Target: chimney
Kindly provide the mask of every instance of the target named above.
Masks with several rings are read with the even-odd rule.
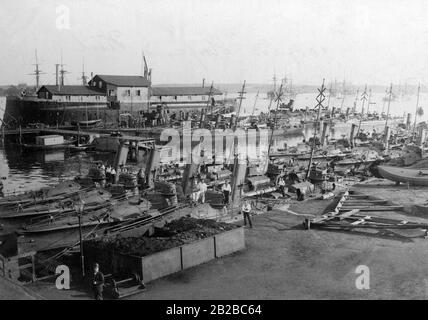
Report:
[[[205,86],[205,78],[203,78],[202,84],[202,88],[206,87]]]

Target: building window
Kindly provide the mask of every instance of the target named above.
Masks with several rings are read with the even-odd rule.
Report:
[[[126,90],[126,94],[128,97],[131,96],[131,90]]]
[[[99,88],[103,88],[102,87],[103,84],[101,80],[99,83]]]
[[[206,100],[206,99],[205,95],[202,95],[202,100]]]
[[[98,86],[97,85],[97,84],[94,80],[92,83],[93,88],[94,87]]]
[[[177,100],[177,96],[174,96],[174,100]]]
[[[188,98],[190,100],[192,100],[192,96],[189,95]]]
[[[111,96],[115,96],[115,90],[110,89],[109,91],[108,89],[108,95]]]
[[[141,96],[141,90],[136,90],[136,96]]]
[[[163,100],[162,99],[162,96],[159,96],[159,101]]]

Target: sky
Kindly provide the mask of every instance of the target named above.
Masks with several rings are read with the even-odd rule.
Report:
[[[36,48],[43,73],[41,84],[55,83],[55,64],[60,62],[62,53],[65,68],[70,72],[66,77],[66,84],[78,84],[83,60],[87,73],[136,75],[141,73],[141,57],[144,50],[149,66],[153,69],[152,78],[154,84],[177,83],[200,83],[204,77],[207,82],[224,83],[271,83],[274,73],[279,79],[285,75],[297,84],[320,84],[324,78],[328,81],[345,79],[349,83],[386,85],[391,82],[424,83],[428,81],[428,0],[423,0],[119,0],[0,0],[0,84],[24,82],[31,84],[36,81],[29,74],[33,72]]]

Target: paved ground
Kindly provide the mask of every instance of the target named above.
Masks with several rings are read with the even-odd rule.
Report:
[[[39,299],[43,298],[36,293],[31,291],[26,288],[16,284],[2,277],[0,277],[0,300],[30,300]]]
[[[347,232],[343,233],[317,230],[303,230],[300,226],[305,217],[281,211],[272,211],[266,214],[254,217],[254,229],[246,229],[246,250],[150,283],[147,292],[131,297],[135,299],[426,299],[428,284],[428,241],[420,237],[420,233],[407,234],[407,238],[394,234],[385,237],[361,235]],[[60,292],[51,284],[40,283],[27,287],[49,299],[87,299],[92,297],[79,289]],[[295,212],[302,214],[314,214],[327,205],[328,201],[311,200],[289,207]],[[367,265],[370,271],[370,290],[357,290],[355,283],[357,277],[356,268],[360,265]],[[407,220],[425,221],[418,217]]]

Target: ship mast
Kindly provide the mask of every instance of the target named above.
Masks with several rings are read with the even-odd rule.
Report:
[[[331,96],[332,94],[332,84],[330,81],[329,92],[327,107],[327,111],[329,109]]]
[[[81,78],[82,82],[82,85],[85,86],[87,85],[87,78],[88,78],[85,73],[85,68],[84,57],[82,60],[82,74]]]
[[[242,104],[243,99],[245,99],[244,95],[246,92],[245,93],[246,80],[244,80],[242,88],[240,92],[238,92],[238,98],[239,102],[238,109],[236,114],[236,118],[232,128],[231,128],[235,134],[236,133],[238,122],[241,110]],[[237,153],[237,144],[235,143],[235,139],[234,137],[232,146],[233,150],[233,155],[234,157]],[[230,158],[231,154],[230,156],[229,154],[229,160]]]
[[[364,91],[361,96],[362,106],[361,112],[361,116],[365,115],[364,114],[364,110],[365,102],[367,99],[367,85],[366,83]]]
[[[359,91],[359,89],[357,89],[356,95],[355,97],[353,109],[353,113],[357,112],[356,111],[356,107],[358,99]]]
[[[66,74],[69,72],[64,69],[63,58],[62,51],[61,54],[61,59],[60,68],[61,66],[60,73],[60,85],[63,86],[64,86],[65,78],[65,74]]]
[[[251,116],[253,119],[254,115],[256,106],[259,94],[259,91],[257,91],[257,92],[254,103],[252,112],[252,116]]]
[[[386,134],[388,122],[390,107],[390,105],[392,97],[392,84],[391,82],[390,86],[388,102],[387,112],[386,116],[385,129],[385,134]]]
[[[38,61],[38,57],[37,50],[35,50],[35,64],[33,64],[35,67],[35,72],[29,75],[35,75],[36,81],[36,92],[37,92],[40,86],[40,75],[43,74],[44,74],[40,69]]]
[[[208,110],[209,106],[210,106],[211,98],[213,94],[213,81],[212,81],[209,92],[207,101],[207,105],[206,109]],[[211,103],[211,110],[210,114],[212,114],[213,113],[213,109],[214,107]]]
[[[311,145],[311,154],[308,166],[308,169],[306,173],[306,179],[308,179],[309,178],[310,170],[312,166],[313,159],[315,148],[315,139],[317,134],[317,130],[320,118],[321,109],[323,108],[323,103],[325,99],[325,91],[326,89],[324,85],[325,79],[323,79],[322,85],[320,89],[318,89],[319,94],[316,98],[318,111],[316,124],[314,130],[313,139]]]
[[[282,102],[283,92],[282,87],[283,89],[283,84],[281,84],[279,90],[278,95],[277,93],[276,100],[277,104],[276,109],[274,120],[273,127],[271,127],[271,135],[268,147],[268,160],[269,158],[270,152],[273,140],[273,135],[277,125],[277,117],[279,109],[280,103]]]
[[[369,90],[368,99],[367,112],[367,116],[369,113],[369,109],[371,102],[372,94],[372,90],[371,88]]]
[[[420,82],[418,85],[417,98],[416,107],[414,123],[413,129],[413,133],[415,132],[417,119],[418,110],[419,104],[420,88]]]
[[[276,88],[276,77],[274,73],[273,82],[273,93],[274,94],[270,95],[270,100],[268,108],[268,116],[270,120],[270,114],[272,103],[274,99]]]

